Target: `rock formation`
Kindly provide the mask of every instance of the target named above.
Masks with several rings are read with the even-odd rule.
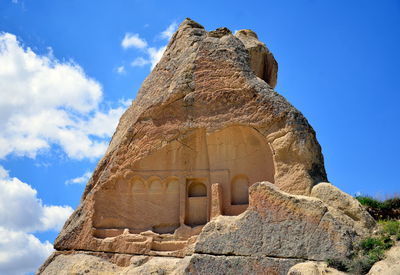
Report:
[[[400,244],[398,243],[387,251],[384,259],[375,263],[366,275],[400,275]],[[300,263],[293,266],[289,269],[288,275],[327,275],[325,274],[334,275],[344,275],[349,273],[341,272],[337,270],[332,268],[328,268],[326,263],[323,262],[309,261],[308,262]]]
[[[385,259],[374,264],[371,269],[368,273],[367,275],[400,275],[400,245],[399,243],[386,252],[386,257]]]
[[[337,270],[332,268],[329,268],[326,263],[320,262],[309,261],[309,262],[300,263],[295,265],[291,267],[288,273],[288,275],[327,275],[325,274],[334,275],[346,275],[346,273]]]
[[[285,274],[292,265],[309,260],[323,260],[327,257],[344,256],[352,252],[352,241],[374,222],[355,200],[332,186],[318,188],[318,183],[327,181],[321,150],[313,130],[301,113],[273,90],[277,80],[277,63],[272,54],[251,30],[242,30],[233,35],[228,29],[222,28],[209,32],[196,22],[186,19],[173,36],[161,60],[144,82],[135,100],[122,117],[107,151],[86,187],[80,205],[65,224],[54,245],[57,251],[40,267],[39,274],[62,274],[61,270],[94,274],[101,270],[114,274],[202,274]],[[338,195],[346,199],[334,200]]]

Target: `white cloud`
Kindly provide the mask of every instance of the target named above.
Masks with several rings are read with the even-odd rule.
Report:
[[[157,48],[153,48],[153,47],[148,49],[148,53],[150,58],[151,68],[152,69],[155,67],[162,57],[164,52],[165,52],[167,46],[162,46],[164,47]]]
[[[105,112],[100,110],[100,105],[102,101],[102,87],[98,82],[86,76],[82,68],[72,62],[61,62],[54,58],[51,54],[43,56],[36,55],[30,48],[23,48],[14,35],[7,33],[0,33],[0,159],[10,154],[22,156],[34,157],[42,151],[50,149],[52,145],[58,145],[71,158],[79,159],[100,157],[106,150],[109,138],[112,134],[126,106],[120,106]]]
[[[160,47],[152,47],[148,46],[147,42],[141,39],[138,34],[129,34],[128,39],[126,34],[122,44],[125,49],[128,46],[124,46],[124,41],[129,39],[134,38],[135,42],[138,38],[141,42],[137,43],[141,47],[135,46],[136,47],[144,50],[148,57],[137,57],[131,62],[131,66],[138,67],[142,67],[146,65],[150,65],[151,71],[155,67],[162,57],[162,56],[166,49],[167,45],[164,45]],[[158,37],[169,40],[177,29],[178,25],[176,22],[171,23],[166,29],[159,34]],[[128,42],[125,43],[128,45]]]
[[[59,230],[62,226],[73,210],[70,206],[53,206],[43,205],[42,201],[37,198],[37,191],[27,184],[14,177],[11,178],[7,173],[2,173],[2,177],[0,179],[0,226],[1,226],[10,230],[15,230],[27,232],[31,232],[51,230]],[[0,165],[0,171],[6,171]]]
[[[139,34],[133,33],[126,33],[121,43],[121,46],[125,49],[132,47],[138,48],[139,49],[143,49],[147,47],[147,43],[146,40],[139,37]]]
[[[124,66],[119,66],[116,70],[118,74],[126,74],[126,71]]]
[[[165,52],[167,46],[163,46],[159,48],[154,47],[150,47],[146,49],[146,52],[148,56],[147,58],[139,57],[138,57],[131,62],[131,66],[138,67],[142,67],[149,64],[152,66],[150,66],[151,70],[155,67],[162,57],[164,52]]]
[[[92,172],[85,172],[82,176],[71,179],[66,181],[65,184],[86,184],[90,178],[92,174]]]
[[[7,170],[5,170],[1,165],[0,168],[0,179],[7,178],[9,175]]]
[[[179,25],[175,22],[174,22],[168,26],[167,29],[166,29],[162,32],[161,32],[160,36],[161,38],[169,40],[175,32],[178,26]]]
[[[131,99],[119,99],[118,102],[120,104],[125,108],[129,107],[132,103],[133,100]]]
[[[28,184],[21,181],[17,178],[9,176],[8,172],[0,165],[0,274],[8,274],[17,275],[35,271],[40,266],[53,250],[52,245],[48,241],[42,242],[31,233],[39,231],[43,231],[52,230],[59,231],[67,218],[70,216],[73,210],[70,206],[65,206],[43,205],[42,201],[37,197],[37,191]]]
[[[132,66],[137,67],[141,67],[151,63],[150,60],[144,59],[143,57],[139,57],[135,59],[134,60],[131,64]]]
[[[31,234],[19,231],[12,231],[0,226],[0,274],[16,275],[20,275],[36,271],[39,267],[51,253],[53,250],[52,244],[47,241],[43,242],[43,243],[33,235]]]

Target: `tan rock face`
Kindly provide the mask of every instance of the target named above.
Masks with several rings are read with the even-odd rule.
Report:
[[[311,196],[319,198],[335,211],[335,210],[340,212],[343,214],[339,216],[341,216],[343,220],[351,220],[350,223],[354,223],[354,225],[359,233],[363,233],[364,230],[367,235],[369,230],[375,226],[376,222],[372,217],[361,205],[355,198],[343,192],[336,187],[329,183],[324,182],[318,184],[312,188],[311,192]]]
[[[236,274],[234,270],[223,269],[226,261],[243,268],[243,272],[269,272],[273,274],[283,274],[293,265],[306,259],[320,259],[317,254],[322,251],[327,255],[347,254],[353,232],[350,225],[337,220],[324,202],[318,199],[307,197],[315,184],[327,180],[320,147],[315,137],[315,133],[303,115],[272,89],[276,84],[277,64],[273,56],[252,30],[243,30],[234,35],[225,27],[209,32],[197,23],[187,18],[173,36],[161,60],[144,82],[132,106],[123,115],[106,153],[98,165],[86,188],[79,207],[68,220],[55,242],[55,248],[63,253],[54,258],[54,263],[68,261],[73,255],[63,255],[67,251],[129,255],[166,256],[185,258],[178,274],[204,271],[213,266],[223,274]],[[236,244],[230,237],[246,227],[252,233],[248,236],[238,236],[242,240]],[[276,231],[293,233],[288,242],[282,235],[274,237]],[[224,248],[213,237],[223,233]],[[253,187],[255,183],[265,181],[272,184]],[[262,228],[269,230],[270,236],[260,235]],[[296,245],[297,240],[308,240],[302,246]],[[224,229],[219,233],[213,232],[219,226]],[[319,249],[315,240],[321,240]],[[280,251],[279,245],[288,248]],[[334,233],[336,229],[345,235]],[[314,230],[318,236],[313,240]],[[266,239],[261,244],[260,236]],[[251,191],[249,204],[249,186]],[[210,254],[202,255],[195,252]]]
[[[52,261],[43,269],[38,272],[43,275],[67,275],[74,274],[103,275],[142,275],[146,274],[163,275],[192,275],[196,274],[213,275],[236,275],[240,274],[279,275],[286,275],[287,270],[292,266],[300,262],[295,259],[277,259],[265,257],[217,256],[195,254],[184,258],[164,257],[140,256],[130,256],[128,262],[121,265],[116,263],[110,256],[98,255],[90,255],[94,253],[82,252],[69,254],[58,253],[52,257]]]
[[[313,185],[326,178],[321,152],[313,131],[303,116],[284,99],[271,89],[276,81],[276,62],[263,43],[259,42],[255,34],[248,30],[239,31],[235,37],[225,27],[209,33],[202,26],[190,20],[185,20],[174,35],[162,59],[143,84],[135,101],[122,117],[105,156],[99,163],[85,191],[81,204],[68,221],[55,243],[55,247],[60,250],[71,249],[155,255],[166,255],[183,256],[190,253],[192,239],[211,218],[213,205],[218,205],[221,215],[238,215],[248,208],[248,187],[258,181],[269,181],[285,191],[297,194],[309,194]],[[221,186],[218,195],[210,189],[215,182]]]
[[[367,275],[400,275],[400,243],[397,243],[397,245],[393,246],[390,250],[385,253],[385,259],[374,264],[370,270]]]
[[[287,275],[327,275],[325,274],[334,275],[345,275],[346,273],[337,270],[332,268],[328,268],[326,263],[322,262],[304,262],[306,263],[301,263],[297,264],[290,268],[290,269]]]
[[[266,82],[273,88],[277,85],[277,79],[278,65],[273,55],[264,44],[258,40],[257,34],[250,30],[240,30],[234,35],[241,40],[244,44],[249,53],[250,57],[250,65],[256,75],[262,79]]]
[[[195,246],[195,252],[203,254],[276,257],[298,259],[323,260],[343,256],[351,255],[353,241],[356,234],[353,226],[342,223],[333,213],[329,211],[327,205],[318,199],[306,196],[292,195],[281,191],[273,184],[267,182],[257,183],[250,187],[250,205],[247,211],[237,217],[220,216],[206,225],[199,236]]]

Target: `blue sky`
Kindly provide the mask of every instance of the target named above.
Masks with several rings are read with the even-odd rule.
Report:
[[[65,219],[78,204],[88,177],[105,150],[120,115],[133,98],[167,43],[171,33],[184,18],[189,17],[204,25],[207,30],[225,26],[233,31],[245,28],[253,29],[274,54],[279,64],[278,83],[276,89],[306,116],[316,132],[323,150],[329,181],[352,195],[358,192],[383,198],[400,190],[398,177],[400,132],[399,127],[400,31],[400,0],[370,1],[321,1],[313,0],[279,1],[168,1],[138,0],[125,1],[77,0],[0,0],[0,258],[0,274],[22,274],[35,270],[51,250],[51,245]],[[18,254],[24,248],[26,254]]]

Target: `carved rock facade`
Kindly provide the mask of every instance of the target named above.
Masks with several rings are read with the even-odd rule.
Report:
[[[107,259],[107,265],[127,266],[125,272],[141,272],[133,262],[144,256],[147,266],[162,266],[166,261],[159,260],[157,256],[171,256],[174,267],[165,267],[165,272],[175,274],[231,274],[235,269],[230,270],[224,262],[231,261],[233,266],[242,266],[244,274],[266,270],[272,274],[284,274],[293,265],[308,259],[319,259],[326,255],[348,254],[351,249],[351,240],[357,235],[350,221],[343,222],[334,215],[320,199],[308,197],[314,185],[327,180],[320,147],[313,130],[301,113],[273,90],[277,80],[277,64],[272,54],[251,30],[243,30],[234,35],[225,27],[209,32],[196,22],[186,18],[172,38],[161,60],[144,82],[134,102],[122,117],[105,156],[99,163],[87,186],[80,205],[67,222],[55,242],[56,253],[41,267],[40,273],[49,274],[60,265],[77,267],[73,263],[80,260],[72,255],[81,253],[89,263],[100,256]],[[297,239],[310,240],[299,244],[294,244]],[[322,241],[320,250],[311,251],[318,248],[316,241]],[[318,238],[313,240],[312,233],[318,232]],[[328,252],[318,257],[321,249]],[[251,191],[249,208],[249,186]]]

